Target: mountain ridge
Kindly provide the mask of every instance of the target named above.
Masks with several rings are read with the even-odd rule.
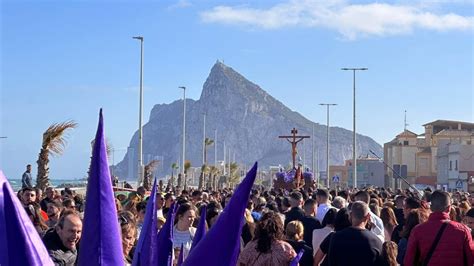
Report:
[[[217,129],[217,160],[223,160],[223,140],[234,155],[238,163],[250,164],[258,160],[261,167],[272,165],[287,165],[291,158],[290,145],[284,140],[278,138],[279,135],[288,135],[293,127],[298,129],[300,135],[311,135],[313,124],[315,132],[315,145],[319,151],[319,165],[325,165],[326,135],[326,126],[315,123],[289,108],[258,85],[248,80],[232,68],[218,61],[211,68],[209,75],[204,83],[199,100],[186,99],[186,157],[194,167],[202,165],[203,114],[206,113],[206,136],[214,140],[214,130]],[[171,173],[171,164],[181,159],[183,100],[177,100],[167,104],[157,104],[152,108],[149,121],[143,126],[143,151],[145,163],[157,156],[161,156],[163,166],[158,173],[159,176]],[[345,159],[352,158],[352,131],[338,127],[331,127],[330,145],[331,145],[330,164],[342,164]],[[115,171],[122,178],[134,179],[137,169],[136,150],[139,132],[135,132],[130,142],[129,149],[121,162],[116,166]],[[367,154],[370,148],[381,155],[382,147],[371,138],[358,134],[358,155]],[[306,157],[306,164],[311,168],[311,139],[309,145],[305,145],[306,156],[304,156],[302,142],[298,146],[301,157]],[[214,164],[214,146],[208,148],[208,164]]]

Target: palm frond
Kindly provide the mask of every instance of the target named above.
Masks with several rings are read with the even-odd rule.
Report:
[[[156,170],[157,166],[158,166],[160,161],[158,160],[154,160],[150,161],[146,166],[145,164],[145,171],[150,171],[152,172]]]
[[[230,163],[230,169],[231,173],[234,173],[238,168],[238,164],[236,163]]]
[[[178,169],[179,168],[177,164],[178,163],[173,163],[171,166],[172,169],[175,170],[173,169]]]
[[[210,173],[213,175],[217,174],[219,171],[219,169],[215,166],[211,166],[210,169]]]
[[[42,147],[48,150],[51,155],[61,155],[66,145],[66,136],[67,138],[66,131],[69,129],[73,129],[77,127],[77,123],[71,120],[72,121],[68,121],[61,123],[56,123],[51,125],[43,134],[43,142]]]
[[[110,159],[111,156],[113,151],[114,151],[114,148],[110,141],[106,138],[105,137],[106,147],[106,153],[108,158]],[[92,150],[94,148],[95,140],[94,138],[91,142],[91,144]]]
[[[209,146],[214,144],[214,140],[213,140],[209,138],[205,138],[205,146]]]
[[[188,160],[186,160],[184,164],[184,172],[186,173],[191,167],[191,162]]]

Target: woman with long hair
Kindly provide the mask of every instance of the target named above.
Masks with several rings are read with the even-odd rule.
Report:
[[[398,247],[396,243],[392,241],[386,241],[388,242],[384,242],[382,246],[382,250],[383,266],[397,266],[398,264],[396,260],[397,255],[398,251],[397,252]]]
[[[138,215],[137,210],[137,205],[140,201],[140,198],[137,196],[133,196],[133,194],[128,194],[130,195],[126,202],[122,207],[122,210],[131,212],[132,214],[136,216]]]
[[[173,249],[181,249],[181,245],[183,244],[184,252],[184,258],[186,257],[191,247],[194,236],[196,232],[196,228],[192,226],[196,217],[196,210],[194,206],[189,203],[180,204],[176,214],[175,224],[173,228]]]
[[[137,229],[134,218],[132,213],[126,211],[118,213],[118,218],[121,230],[122,248],[124,259],[124,265],[131,265],[133,258],[131,257],[132,253],[131,252],[135,244],[137,237]]]
[[[312,254],[313,252],[311,247],[307,245],[307,243],[303,240],[304,226],[300,221],[296,220],[288,223],[286,227],[286,240],[293,248],[296,252],[300,252],[303,248],[304,252],[299,264],[302,266],[309,266],[313,265],[313,258]]]
[[[25,207],[25,210],[33,224],[35,228],[40,236],[41,237],[43,237],[48,227],[43,218],[41,213],[41,209],[39,204],[35,202],[30,204]]]
[[[296,255],[296,253],[289,243],[283,241],[283,221],[277,213],[271,211],[264,214],[261,219],[257,224],[255,235],[254,239],[246,245],[240,254],[237,265],[241,266],[276,265],[288,265]]]
[[[408,242],[412,229],[417,225],[423,223],[428,219],[428,213],[420,208],[419,209],[415,209],[410,211],[407,216],[406,219],[405,224],[402,231],[401,236],[402,237],[398,244],[398,248],[397,261],[400,265],[403,265],[403,262],[407,248]]]
[[[391,234],[392,236],[393,231],[398,224],[393,209],[389,207],[385,207],[381,210],[380,215],[380,217],[383,223],[384,227],[385,239],[387,240],[391,239]]]

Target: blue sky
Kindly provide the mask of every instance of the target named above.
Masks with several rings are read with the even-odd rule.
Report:
[[[352,129],[352,74],[340,70],[341,67],[368,67],[369,71],[357,74],[357,108],[358,132],[370,136],[382,145],[403,130],[403,114],[407,109],[409,130],[422,134],[422,124],[438,119],[474,121],[473,68],[474,7],[471,1],[310,1],[10,1],[1,2],[1,54],[0,135],[9,137],[0,141],[0,167],[9,178],[20,178],[26,164],[31,163],[36,175],[36,161],[44,131],[51,123],[74,119],[80,127],[70,132],[66,149],[62,156],[51,159],[51,178],[81,178],[86,175],[90,153],[90,142],[95,134],[99,108],[103,106],[107,135],[116,150],[114,158],[115,163],[122,159],[133,133],[138,127],[139,43],[130,37],[143,34],[145,41],[144,85],[145,89],[144,117],[147,122],[153,104],[173,102],[182,96],[178,86],[185,85],[190,98],[198,99],[204,82],[217,59],[222,60],[291,108],[316,122],[326,124],[326,110],[317,103],[326,102],[339,104],[331,113],[331,125]]]

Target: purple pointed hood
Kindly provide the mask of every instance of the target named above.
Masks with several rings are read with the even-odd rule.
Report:
[[[158,250],[157,257],[158,265],[169,266],[173,265],[173,233],[174,221],[176,214],[178,206],[175,202],[171,207],[168,213],[167,218],[165,223],[159,232],[157,236],[157,240]]]
[[[118,222],[117,214],[108,163],[107,157],[103,123],[102,109],[100,109],[99,122],[94,144],[87,187],[82,239],[79,251],[79,265],[124,265],[124,256],[122,250],[122,245],[120,228]]]
[[[194,247],[198,246],[197,245],[200,241],[205,236],[206,232],[206,218],[207,206],[203,206],[201,210],[201,215],[197,229],[192,242],[191,249],[191,251]]]
[[[251,170],[247,174],[245,178],[235,191],[230,201],[216,222],[205,236],[199,243],[190,253],[183,264],[184,266],[195,265],[220,266],[235,266],[237,261],[240,247],[240,240],[244,216],[244,212],[247,205],[251,189],[255,180],[257,171],[257,163],[255,163]]]
[[[17,196],[13,191],[2,171],[0,171],[0,265],[54,265],[42,241],[30,219],[24,209]]]
[[[151,194],[147,203],[144,222],[135,251],[132,265],[141,265],[145,266],[152,265],[158,265],[156,260],[157,246],[157,223],[156,200],[156,180],[155,178]]]

